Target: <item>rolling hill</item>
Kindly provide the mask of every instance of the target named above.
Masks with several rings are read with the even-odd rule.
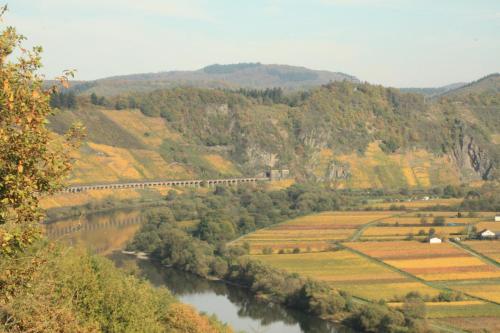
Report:
[[[116,76],[82,83],[78,82],[72,86],[75,91],[88,94],[93,92],[100,95],[111,95],[129,92],[145,92],[160,89],[182,86],[188,86],[208,88],[247,88],[260,89],[278,87],[288,90],[295,90],[309,88],[335,81],[347,80],[353,82],[358,82],[357,78],[343,73],[306,69],[308,68],[283,65],[267,65],[259,63],[242,63],[223,65],[214,64],[195,71],[174,71]]]
[[[490,89],[482,91],[485,82],[481,80],[468,86],[472,93],[426,100],[421,94],[403,93],[397,89],[347,81],[338,81],[303,92],[287,94],[269,94],[275,91],[237,91],[188,87],[179,87],[148,92],[135,92],[109,97],[107,106],[92,105],[88,96],[84,94],[78,97],[78,108],[74,110],[60,110],[51,120],[50,127],[57,133],[62,133],[75,121],[82,121],[88,130],[88,140],[76,156],[76,166],[71,179],[71,183],[88,183],[148,179],[173,179],[254,175],[266,169],[284,167],[290,168],[296,178],[324,181],[343,188],[420,188],[498,178],[498,167],[500,159],[500,94]],[[114,105],[120,105],[120,110],[115,110]]]

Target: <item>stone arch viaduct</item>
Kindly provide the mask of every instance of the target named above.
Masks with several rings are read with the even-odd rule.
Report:
[[[90,190],[121,189],[131,189],[129,188],[138,189],[144,188],[165,187],[199,187],[203,186],[214,187],[217,185],[236,185],[244,183],[254,183],[271,180],[269,177],[251,177],[249,178],[239,178],[217,179],[195,180],[173,180],[155,181],[133,182],[119,183],[84,185],[77,185],[68,187],[62,190],[62,192],[71,193],[75,193]]]

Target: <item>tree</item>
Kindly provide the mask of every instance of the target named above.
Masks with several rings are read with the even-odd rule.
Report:
[[[96,94],[94,93],[93,92],[90,96],[90,98],[91,104],[96,105],[98,105],[99,101],[99,100]]]
[[[50,96],[55,90],[43,90],[43,77],[36,72],[41,66],[40,57],[41,47],[35,47],[30,51],[22,49],[21,44],[24,37],[18,34],[14,28],[8,26],[0,35],[0,80],[2,85],[0,92],[0,224],[33,224],[38,223],[42,215],[39,205],[39,199],[41,195],[54,192],[61,187],[61,178],[70,170],[69,151],[76,145],[75,140],[78,136],[77,128],[73,127],[63,141],[54,145],[45,126],[46,118],[53,112],[49,104]],[[17,62],[11,62],[10,57],[14,52],[22,54]],[[60,81],[67,82],[67,76],[63,76]],[[0,19],[5,10],[0,8]],[[67,71],[66,75],[72,74]]]
[[[434,217],[433,221],[433,225],[440,226],[444,226],[446,222],[445,218],[442,216],[437,216],[435,217]]]

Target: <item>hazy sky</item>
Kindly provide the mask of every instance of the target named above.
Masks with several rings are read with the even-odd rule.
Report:
[[[454,82],[474,80],[487,74],[500,71],[500,0],[3,0],[8,3],[9,9],[3,24],[13,25],[30,39],[27,45],[43,45],[45,72],[50,79],[65,69],[74,68],[78,70],[77,79],[93,79],[114,75],[134,73],[197,69],[215,63],[257,62],[287,64],[348,73],[370,82],[400,87],[409,86],[437,86]]]

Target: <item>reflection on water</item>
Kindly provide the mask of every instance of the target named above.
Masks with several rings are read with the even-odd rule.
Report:
[[[144,212],[139,210],[122,210],[109,213],[94,214],[86,217],[62,220],[45,226],[47,235],[53,239],[60,239],[72,245],[80,245],[85,246],[100,254],[107,255],[120,267],[137,268],[141,274],[156,286],[165,286],[184,303],[191,304],[199,311],[209,314],[215,314],[220,320],[229,324],[237,331],[275,333],[314,333],[353,332],[344,328],[339,328],[329,323],[301,312],[290,310],[278,305],[261,302],[257,300],[247,290],[217,281],[211,281],[177,270],[162,267],[148,261],[138,260],[131,256],[123,255],[120,251],[138,230],[143,220]]]
[[[84,246],[89,248],[96,253],[104,255],[109,254],[115,250],[123,249],[128,241],[133,237],[140,227],[144,220],[141,210],[121,210],[107,213],[98,213],[76,218],[71,218],[48,224],[44,226],[47,236],[52,239],[61,240],[73,246]]]
[[[136,262],[142,275],[157,286],[166,286],[178,298],[183,302],[192,305],[200,311],[210,314],[216,314],[221,321],[229,323],[233,328],[247,332],[257,332],[276,333],[287,332],[291,333],[312,332],[316,333],[353,332],[344,328],[340,328],[318,318],[310,316],[298,311],[294,311],[278,305],[259,301],[251,294],[247,290],[218,281],[210,281],[188,273],[174,269],[162,267],[149,261],[137,260],[133,257],[116,252],[110,256],[118,265],[130,267],[130,261]]]

